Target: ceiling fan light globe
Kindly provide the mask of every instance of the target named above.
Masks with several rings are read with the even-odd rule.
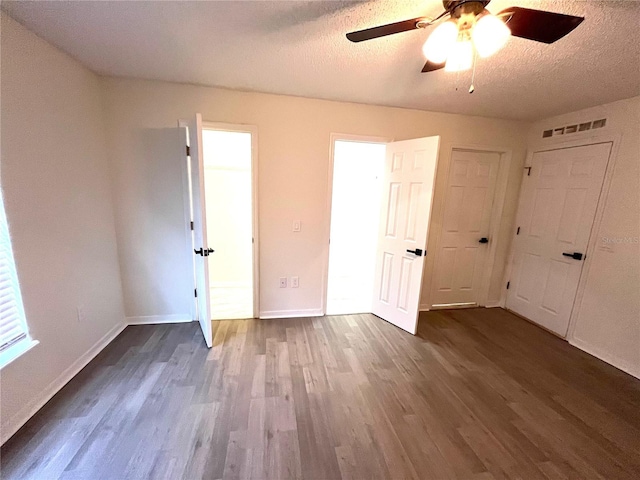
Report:
[[[473,61],[473,49],[472,42],[468,40],[462,40],[455,43],[451,50],[451,51],[445,65],[445,71],[450,72],[456,72],[468,70],[472,67]]]
[[[423,52],[427,60],[434,63],[439,64],[446,61],[452,48],[455,44],[458,36],[458,29],[456,24],[451,21],[446,21],[439,25],[431,34],[427,39],[423,47]]]
[[[484,58],[489,57],[504,47],[511,34],[510,30],[504,22],[494,15],[486,14],[479,18],[472,30],[471,35],[474,45],[479,55]]]

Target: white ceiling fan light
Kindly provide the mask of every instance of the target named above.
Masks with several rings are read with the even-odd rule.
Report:
[[[487,13],[479,17],[472,29],[471,36],[476,50],[481,57],[485,58],[492,55],[504,47],[511,35],[511,32],[507,25],[499,18],[489,13],[485,10]]]
[[[428,60],[436,64],[444,63],[447,59],[458,38],[458,29],[457,24],[453,21],[445,21],[438,26],[428,37],[423,47],[423,53]]]
[[[474,55],[472,42],[467,38],[460,38],[453,46],[447,60],[446,59],[445,71],[450,72],[458,72],[467,70],[471,68],[473,64],[473,59]]]
[[[485,10],[479,14],[467,13],[457,19],[444,22],[437,27],[427,39],[423,47],[423,52],[428,61],[438,64],[446,63],[445,70],[451,72],[457,72],[467,70],[473,65],[474,47],[480,57],[489,57],[498,51],[504,46],[511,35],[511,31],[501,19]]]

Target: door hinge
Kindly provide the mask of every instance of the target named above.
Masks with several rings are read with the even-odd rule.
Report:
[[[190,228],[193,232],[194,228],[194,223],[192,220],[190,223]]]
[[[511,281],[507,282],[506,289],[509,289],[510,287],[510,282]]]
[[[520,227],[517,227],[517,231],[516,234],[519,235],[520,231]]]
[[[186,155],[189,156],[190,156],[190,147],[188,144],[186,147]]]
[[[197,293],[197,289],[194,289],[194,296],[197,297],[198,296]]]

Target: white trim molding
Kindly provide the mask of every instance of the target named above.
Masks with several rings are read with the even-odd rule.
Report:
[[[126,317],[126,325],[137,325],[156,324],[179,323],[185,323],[194,321],[189,314],[183,314],[159,315],[142,316]]]
[[[259,319],[267,319],[290,318],[298,318],[319,317],[324,316],[323,310],[321,307],[316,309],[292,310],[284,310],[264,311],[260,312]]]
[[[483,307],[487,308],[503,308],[503,305],[498,301],[499,302],[494,302],[488,303]]]
[[[1,444],[3,444],[10,438],[58,392],[71,380],[108,345],[127,327],[126,323],[118,323],[72,364],[66,369],[43,390],[14,415],[1,425]]]

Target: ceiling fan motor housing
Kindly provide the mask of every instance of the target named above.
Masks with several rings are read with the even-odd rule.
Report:
[[[446,11],[450,13],[453,18],[459,18],[463,14],[472,14],[477,15],[481,13],[486,5],[491,1],[489,0],[443,0],[443,5]]]
[[[489,2],[489,0],[443,0],[443,4],[448,13],[449,12],[451,17],[456,23],[461,36],[468,39],[470,38],[470,32],[478,19],[486,12],[485,7]]]

